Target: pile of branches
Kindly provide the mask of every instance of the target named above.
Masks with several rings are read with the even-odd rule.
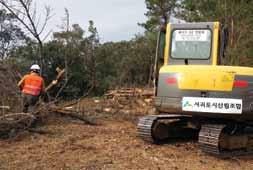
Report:
[[[28,131],[33,132],[44,133],[46,132],[36,131],[35,127],[36,128],[38,124],[38,123],[45,122],[49,117],[50,115],[52,118],[52,115],[63,116],[79,120],[87,124],[91,125],[95,125],[97,124],[95,120],[90,118],[83,113],[80,113],[73,110],[69,110],[68,107],[62,106],[56,106],[54,101],[50,103],[42,104],[39,106],[37,108],[34,112],[28,113],[11,113],[0,116],[0,138],[9,138],[16,135],[21,132]]]
[[[0,94],[1,98],[0,103],[0,109],[2,109],[0,112],[1,114],[3,109],[10,110],[8,109],[12,108],[12,111],[19,111],[17,110],[21,107],[18,107],[17,103],[20,103],[20,98],[18,93],[19,91],[17,84],[18,80],[20,79],[19,74],[19,73],[14,70],[16,69],[11,68],[11,66],[9,64],[0,62]]]
[[[8,138],[14,135],[17,131],[24,130],[25,130],[32,126],[33,122],[37,119],[36,118],[34,115],[27,113],[14,113],[12,114],[7,114],[3,116],[0,117],[0,137],[3,138]]]
[[[0,62],[0,94],[3,95],[15,95],[18,91],[19,90],[17,86],[17,79],[19,79],[18,74],[14,71],[13,70],[8,64],[5,64]]]

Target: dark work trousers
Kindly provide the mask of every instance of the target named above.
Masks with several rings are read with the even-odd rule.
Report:
[[[23,93],[23,112],[26,113],[29,111],[29,107],[35,108],[34,107],[39,99],[39,96],[36,96],[28,94]]]

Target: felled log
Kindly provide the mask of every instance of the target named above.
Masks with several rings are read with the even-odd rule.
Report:
[[[0,109],[3,109],[10,110],[10,106],[0,106]]]
[[[51,109],[50,107],[50,112],[60,114],[61,116],[65,116],[70,117],[75,119],[80,120],[86,123],[86,124],[93,125],[97,125],[97,122],[93,119],[92,119],[85,115],[72,110],[67,110],[63,108],[56,107],[52,107]]]
[[[45,89],[46,92],[50,90],[52,87],[56,85],[63,76],[65,72],[65,69],[60,69],[58,66],[56,69],[57,74],[56,79],[51,82]]]
[[[155,94],[153,94],[153,90],[152,89],[148,89],[132,88],[122,88],[124,89],[110,90],[104,95],[107,97],[112,97],[110,98],[117,97],[151,97]]]
[[[39,129],[33,128],[28,128],[27,131],[29,131],[29,132],[38,134],[43,135],[47,134],[48,135],[53,135],[53,132],[46,130]]]

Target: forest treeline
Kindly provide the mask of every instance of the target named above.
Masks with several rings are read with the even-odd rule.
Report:
[[[69,26],[69,14],[67,9],[64,17],[63,26],[61,31],[52,33],[53,37],[50,41],[41,41],[39,31],[34,27],[28,29],[31,24],[28,23],[28,28],[22,29],[20,21],[14,11],[7,8],[4,0],[0,0],[0,2],[3,6],[0,10],[0,59],[10,65],[23,75],[28,71],[30,65],[36,62],[43,65],[43,74],[48,84],[55,76],[55,68],[59,66],[66,69],[66,74],[64,79],[57,89],[51,94],[68,98],[79,97],[84,95],[88,92],[93,95],[100,95],[110,88],[123,87],[147,86],[152,85],[153,66],[154,62],[157,35],[161,22],[169,22],[173,20],[178,20],[178,22],[211,21],[220,21],[229,31],[229,38],[228,49],[226,55],[226,65],[233,65],[252,66],[253,62],[253,49],[252,45],[253,41],[253,1],[249,0],[205,0],[201,1],[195,0],[145,0],[147,22],[137,24],[145,29],[145,33],[141,35],[137,35],[129,41],[113,42],[109,42],[101,43],[99,33],[93,21],[86,21],[89,26],[88,30],[84,30],[78,23]],[[22,2],[34,2],[30,0],[16,0]],[[45,20],[46,22],[49,18],[49,13]],[[33,33],[27,34],[27,29]],[[65,87],[59,92],[60,87]],[[48,13],[50,12],[49,8],[46,8]]]

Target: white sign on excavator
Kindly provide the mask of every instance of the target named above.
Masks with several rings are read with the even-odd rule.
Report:
[[[182,100],[182,109],[183,111],[198,112],[220,113],[235,114],[242,114],[242,99],[237,99],[217,98],[213,98],[195,97],[183,97]]]
[[[208,41],[208,35],[210,35],[210,30],[203,30],[199,29],[197,30],[175,30],[173,34],[175,34],[175,40],[178,41]]]

